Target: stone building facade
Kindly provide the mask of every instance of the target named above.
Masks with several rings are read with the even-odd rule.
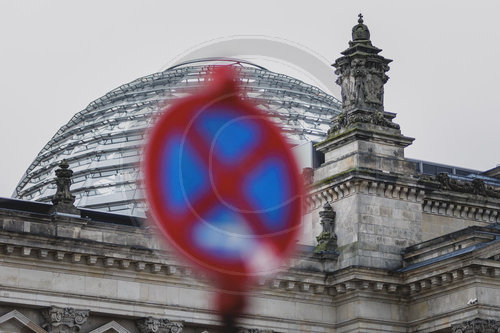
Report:
[[[310,222],[305,226],[307,234],[317,237],[314,245],[301,245],[285,270],[270,278],[262,278],[249,295],[251,305],[239,324],[242,332],[500,332],[500,206],[499,167],[467,178],[448,174],[425,175],[417,171],[415,163],[405,158],[404,150],[414,140],[403,135],[399,126],[393,121],[396,115],[385,111],[383,105],[383,90],[390,61],[378,54],[382,51],[371,44],[369,29],[360,17],[348,48],[334,64],[342,89],[343,111],[333,122],[327,139],[317,144],[316,149],[324,154],[325,161],[318,169],[308,170],[309,192],[307,203]],[[52,204],[5,198],[0,198],[0,332],[20,332],[145,333],[160,332],[185,333],[220,332],[220,325],[211,303],[214,292],[204,278],[176,259],[171,250],[154,238],[155,230],[146,219],[74,207],[74,198],[69,189],[71,171],[63,160],[57,172],[57,191]]]

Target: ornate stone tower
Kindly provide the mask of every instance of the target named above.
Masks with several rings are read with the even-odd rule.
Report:
[[[325,201],[330,202],[337,213],[335,226],[339,255],[338,268],[354,265],[391,269],[400,266],[402,262],[401,253],[402,249],[421,240],[421,202],[423,193],[415,175],[415,166],[404,158],[404,148],[411,144],[414,139],[402,135],[398,125],[391,120],[397,115],[385,111],[383,102],[384,86],[388,79],[387,72],[391,61],[380,55],[381,49],[374,46],[370,40],[370,33],[360,14],[358,24],[353,27],[352,38],[349,47],[333,65],[339,77],[337,81],[342,90],[343,112],[334,120],[327,140],[316,145],[317,149],[325,154],[325,163],[314,172],[313,201],[316,207],[321,207]]]
[[[341,53],[345,55],[337,60],[333,66],[337,69],[335,73],[339,76],[337,82],[342,88],[343,111],[351,111],[355,109],[369,111],[383,111],[383,104],[384,84],[388,81],[388,77],[385,73],[390,69],[388,65],[392,60],[383,57],[377,54],[383,51],[373,46],[370,40],[370,33],[367,26],[363,24],[362,16],[360,13],[358,23],[352,30],[352,40],[349,44],[349,48]]]

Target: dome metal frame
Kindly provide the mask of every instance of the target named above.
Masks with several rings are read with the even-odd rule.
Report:
[[[13,194],[14,198],[49,202],[56,190],[54,172],[61,160],[66,159],[74,172],[72,190],[76,197],[75,205],[86,208],[117,212],[137,216],[145,216],[146,207],[142,190],[140,166],[142,148],[148,129],[152,126],[156,117],[173,102],[192,93],[204,85],[210,71],[221,63],[233,65],[239,75],[244,98],[248,98],[273,119],[283,130],[292,145],[309,141],[318,142],[325,139],[332,119],[341,112],[341,102],[318,88],[286,75],[272,72],[260,66],[237,59],[227,58],[210,58],[181,63],[164,71],[142,77],[120,86],[92,102],[83,110],[75,114],[68,123],[61,127],[39,153],[19,182]]]

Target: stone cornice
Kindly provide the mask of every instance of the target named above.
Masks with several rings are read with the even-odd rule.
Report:
[[[350,127],[345,129],[331,134],[326,140],[315,144],[316,149],[325,152],[346,144],[353,141],[360,140],[388,143],[395,146],[406,147],[414,141],[414,138],[407,137],[402,135],[399,130],[372,124],[357,123]]]
[[[441,173],[437,175],[429,178],[432,181],[439,182],[439,187],[441,190],[465,193],[500,199],[500,190],[497,189],[487,184],[482,180],[477,178],[470,181],[460,180],[450,178],[448,174],[444,173]]]
[[[444,292],[445,288],[461,285],[465,283],[474,283],[480,278],[483,284],[487,279],[490,283],[494,283],[498,287],[500,287],[500,263],[490,259],[482,259],[477,257],[482,255],[480,251],[475,251],[420,267],[409,271],[403,272],[399,275],[409,289],[408,297],[422,297],[428,294]],[[497,243],[495,246],[497,252],[500,252],[500,247]],[[490,246],[489,251],[496,253]]]
[[[500,221],[500,198],[490,195],[492,190],[491,187],[485,187],[477,182],[456,182],[450,185],[451,179],[446,175],[440,173],[439,177],[433,177],[421,176],[421,182],[427,189],[423,205],[423,212],[431,214],[469,219],[489,223]]]
[[[491,201],[487,202],[483,200],[478,201],[466,196],[458,197],[457,196],[451,197],[450,196],[446,197],[434,192],[435,193],[427,193],[422,204],[422,209],[424,213],[451,217],[465,219],[473,220],[486,223],[500,222],[500,202],[495,202]]]
[[[496,263],[492,260],[471,260],[467,263],[454,265],[446,262],[439,268],[434,265],[430,265],[430,267],[422,272],[417,272],[414,274],[398,274],[390,275],[384,274],[371,276],[363,274],[365,269],[349,268],[351,272],[342,278],[337,278],[335,273],[331,275],[327,278],[327,285],[331,286],[329,289],[329,294],[336,297],[347,296],[350,291],[364,292],[379,292],[381,297],[398,295],[396,296],[401,297],[411,298],[418,297],[424,297],[430,294],[444,292],[445,287],[461,286],[465,283],[474,283],[476,278],[482,279],[484,283],[488,278],[490,283],[494,283],[498,287],[500,287],[500,263]]]
[[[370,124],[382,127],[398,130],[401,128],[398,124],[392,122],[392,120],[396,115],[392,113],[386,113],[386,112],[362,110],[361,109],[353,112],[343,112],[333,119],[333,125],[328,133],[333,134],[338,133],[341,129],[345,129],[356,125],[361,123]]]
[[[92,242],[90,247],[89,241],[57,238],[57,245],[50,238],[23,234],[24,237],[12,237],[12,233],[0,231],[0,256],[4,255],[10,257],[14,261],[24,261],[25,266],[30,264],[40,266],[40,259],[48,264],[74,271],[78,271],[79,267],[83,270],[111,271],[132,272],[147,280],[170,281],[179,284],[187,284],[191,286],[195,284],[205,285],[205,277],[174,259],[174,254],[168,251],[151,250],[111,244]],[[261,278],[258,282],[257,289],[266,289],[275,293],[285,292],[290,296],[297,293],[323,294],[327,295],[324,282],[324,273],[292,269],[278,274],[272,278]],[[305,259],[299,257],[294,261],[298,264]],[[306,260],[316,260],[310,258]]]
[[[422,297],[428,294],[443,292],[443,288],[457,284],[474,283],[474,278],[488,279],[489,283],[500,284],[500,262],[490,259],[477,259],[477,254],[473,252],[467,255],[445,260],[425,266],[413,271],[398,273],[360,267],[349,267],[329,274],[301,271],[290,269],[271,278],[261,278],[255,291],[258,295],[286,299],[298,297],[309,302],[320,302],[326,304],[343,300],[359,293],[369,293],[370,297],[383,298],[401,297],[405,298]],[[89,266],[103,273],[107,271],[117,278],[117,272],[134,271],[134,279],[162,283],[168,282],[177,285],[187,284],[191,288],[206,288],[202,278],[194,281],[192,271],[187,267],[158,259],[154,261],[144,258],[140,261],[101,255],[93,256],[87,252],[83,253],[74,247],[65,251],[52,247],[29,247],[10,243],[8,239],[0,238],[0,256],[6,265],[11,261],[18,263],[25,261],[24,265],[30,264],[39,269],[42,261],[50,261],[54,267],[64,268],[78,273],[78,267],[85,265],[81,272],[88,272]],[[74,263],[75,255],[79,260]]]
[[[405,201],[417,202],[421,202],[425,196],[425,191],[424,187],[418,184],[416,179],[409,177],[400,177],[397,175],[387,174],[370,170],[353,169],[346,172],[332,177],[312,185],[309,195],[306,199],[310,209],[315,209],[321,206],[327,202],[334,202],[357,193],[377,195],[382,197],[398,199]]]
[[[359,178],[365,180],[377,182],[390,182],[394,183],[397,182],[408,185],[417,185],[424,188],[424,184],[421,184],[420,179],[416,177],[401,174],[397,173],[385,172],[373,169],[359,167],[355,167],[320,180],[311,185],[309,188],[311,192],[330,187],[341,183],[353,178]]]
[[[84,272],[96,272],[127,278],[134,276],[135,280],[158,283],[168,282],[177,285],[188,285],[192,288],[204,288],[203,276],[200,281],[191,279],[194,274],[191,269],[174,260],[171,252],[162,250],[153,250],[141,247],[99,242],[89,240],[49,236],[3,230],[0,234],[0,256],[5,264],[31,266],[38,269],[44,265],[50,269],[60,269],[80,274]],[[470,254],[448,259],[421,267],[415,270],[399,273],[356,267],[336,271],[327,275],[323,272],[292,268],[278,274],[272,278],[263,278],[259,280],[257,292],[262,295],[284,298],[300,297],[318,302],[330,302],[338,297],[348,296],[350,292],[359,292],[380,293],[380,298],[389,295],[410,296],[439,290],[439,286],[460,281],[465,278],[476,275],[484,277],[495,278],[500,277],[500,263],[494,260],[477,260],[476,251]],[[399,198],[406,195],[408,200],[418,200],[419,194],[403,187],[390,187],[386,184],[380,188],[377,182],[361,181],[351,188],[355,190],[376,193],[380,190],[380,195]],[[319,260],[309,257],[298,256],[295,260],[295,264],[299,265],[300,261],[309,260],[314,262]],[[346,191],[351,192],[350,185],[346,185]]]
[[[322,180],[311,185],[306,200],[309,209],[317,209],[327,202],[333,202],[357,193],[370,194],[391,198],[395,198],[405,201],[420,202],[424,213],[474,220],[487,223],[500,222],[500,199],[487,198],[483,196],[437,190],[437,187],[425,182],[421,182],[419,178],[407,177],[357,168],[349,170]]]

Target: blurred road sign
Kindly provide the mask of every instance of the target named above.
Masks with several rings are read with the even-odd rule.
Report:
[[[243,100],[237,86],[233,70],[227,68],[218,69],[209,80],[209,86],[180,101],[164,112],[152,130],[145,149],[144,172],[148,202],[156,222],[163,233],[184,257],[215,278],[226,281],[222,284],[230,289],[240,290],[255,276],[277,269],[289,255],[297,239],[302,215],[302,179],[291,151],[280,131],[270,118],[248,101]]]

